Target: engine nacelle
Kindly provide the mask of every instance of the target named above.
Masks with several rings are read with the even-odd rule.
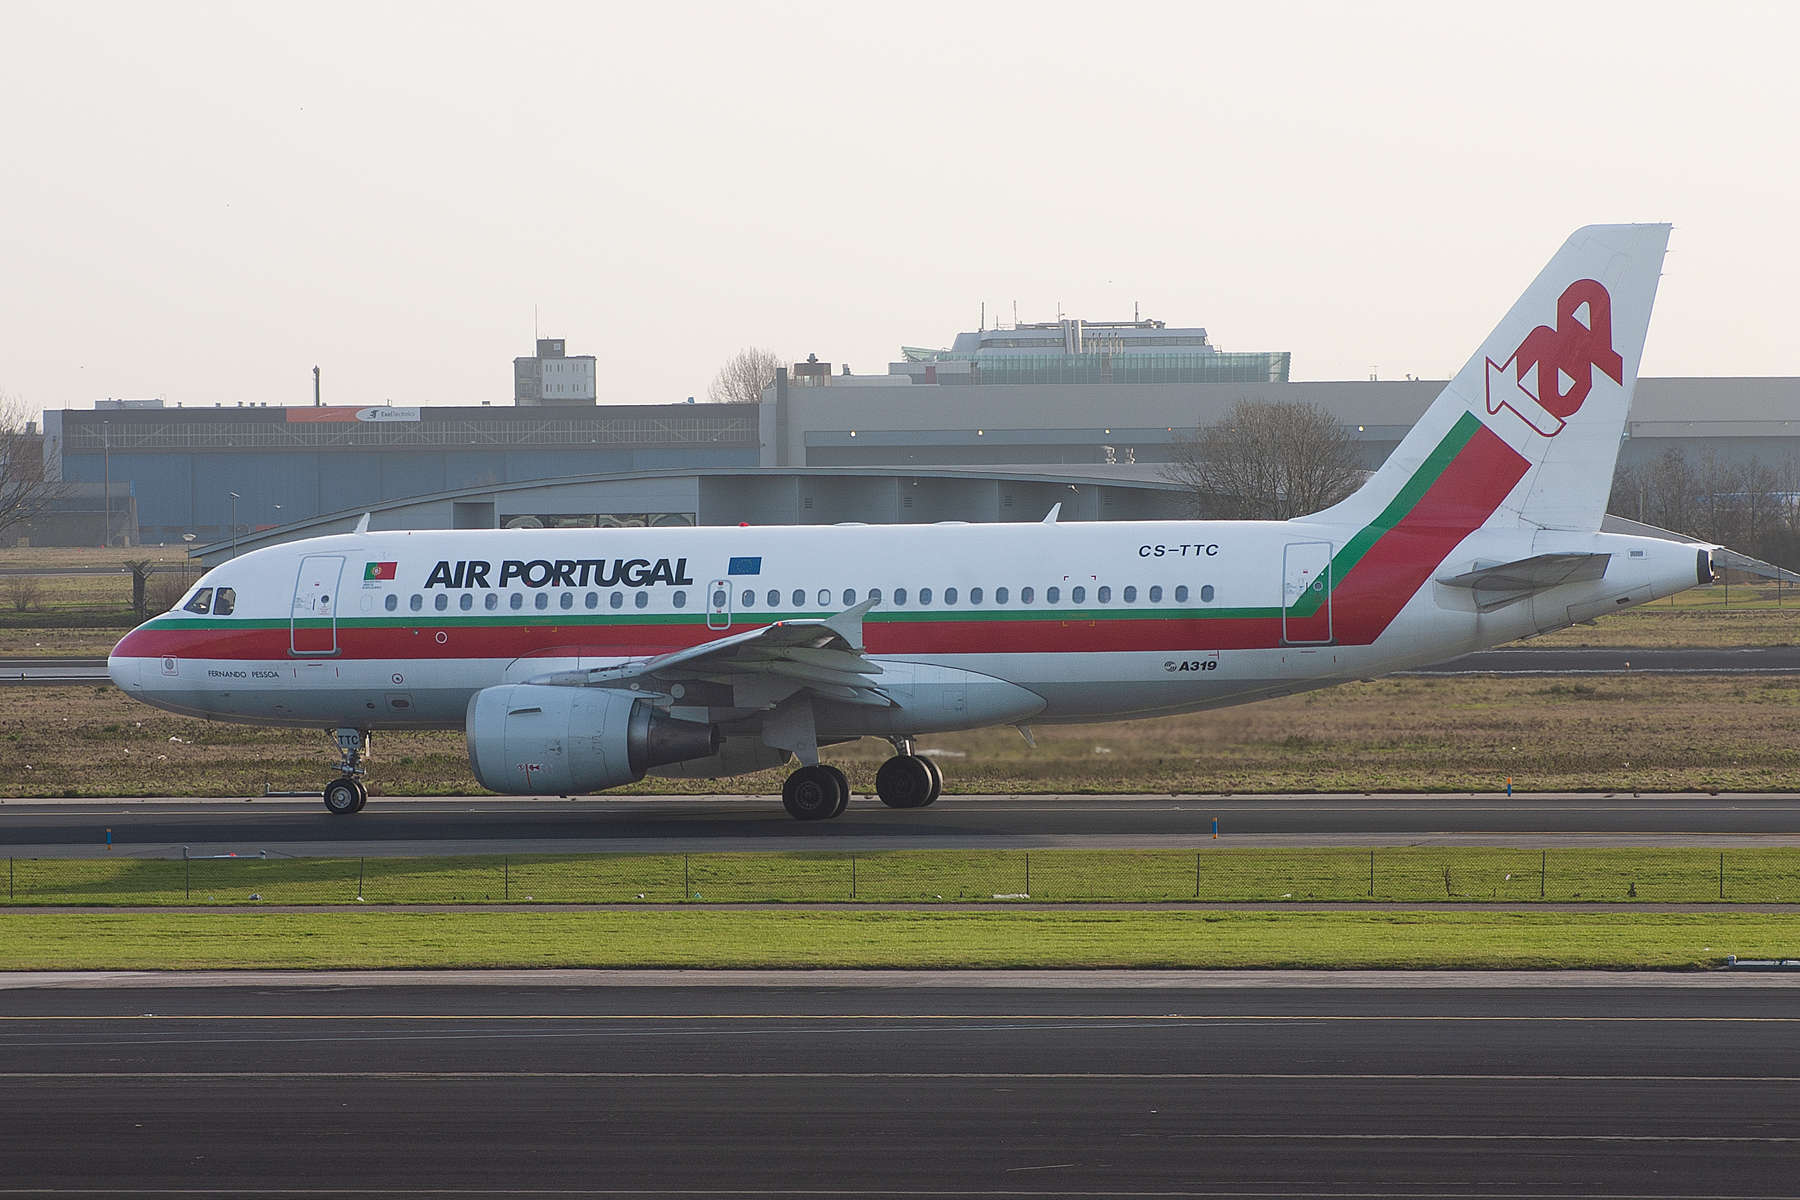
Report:
[[[625,691],[601,688],[511,684],[484,689],[471,698],[466,715],[466,735],[470,760],[477,780],[489,790],[505,793],[587,794],[637,781],[649,768],[715,755],[721,742],[717,726],[675,719],[656,712],[648,699]]]

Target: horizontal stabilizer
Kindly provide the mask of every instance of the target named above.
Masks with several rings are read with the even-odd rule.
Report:
[[[1486,612],[1565,584],[1595,581],[1604,577],[1610,554],[1545,554],[1509,563],[1483,567],[1452,577],[1439,578],[1437,582],[1446,586],[1468,589],[1473,592],[1479,609]]]
[[[1769,579],[1777,580],[1791,584],[1800,583],[1800,575],[1779,566],[1725,548],[1714,548],[1710,552],[1711,562],[1715,568],[1727,568]]]

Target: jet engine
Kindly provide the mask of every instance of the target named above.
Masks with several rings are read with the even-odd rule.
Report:
[[[721,740],[717,726],[672,718],[656,712],[647,698],[617,689],[512,684],[487,688],[472,696],[466,713],[466,735],[470,760],[477,780],[489,790],[505,793],[589,794],[636,781],[651,768],[717,754]]]

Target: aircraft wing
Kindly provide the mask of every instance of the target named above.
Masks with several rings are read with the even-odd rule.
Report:
[[[550,673],[530,679],[529,683],[559,686],[621,687],[646,682],[657,688],[676,682],[697,681],[730,686],[738,707],[770,707],[801,690],[836,701],[884,707],[895,703],[872,682],[884,669],[864,655],[863,618],[878,602],[871,599],[826,619],[789,620],[642,660],[611,667]]]
[[[1436,581],[1442,585],[1472,590],[1479,610],[1486,612],[1564,584],[1595,581],[1603,577],[1611,555],[1602,553],[1585,554],[1545,554],[1509,563],[1486,566],[1453,577],[1441,577]]]

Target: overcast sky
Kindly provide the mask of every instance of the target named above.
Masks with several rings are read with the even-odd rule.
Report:
[[[1296,380],[1452,374],[1573,227],[1599,221],[1673,221],[1675,228],[1642,372],[1647,375],[1800,375],[1800,254],[1795,233],[1799,5],[1622,3],[884,4],[111,4],[0,0],[0,391],[34,409],[85,406],[105,396],[165,396],[170,404],[309,403],[315,363],[329,404],[510,403],[512,356],[530,353],[534,327],[598,358],[602,404],[699,399],[723,358],[749,344],[882,373],[903,344],[941,346],[987,317],[1121,319],[1133,314],[1206,327],[1222,350],[1291,350]]]

